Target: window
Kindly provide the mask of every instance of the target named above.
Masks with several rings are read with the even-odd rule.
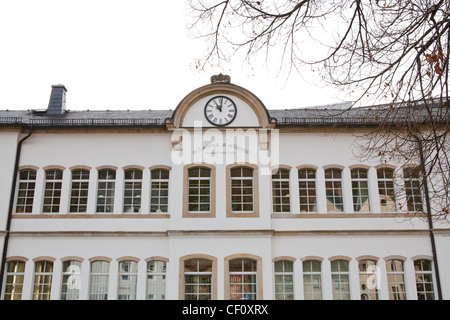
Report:
[[[208,259],[195,258],[186,260],[184,262],[184,300],[212,300],[212,287],[213,265],[212,261]]]
[[[211,212],[211,171],[209,168],[201,167],[195,167],[188,170],[188,213],[206,213]]]
[[[294,300],[293,270],[293,261],[281,260],[283,261],[278,261],[274,263],[275,271],[275,300]]]
[[[315,260],[307,260],[303,262],[303,272],[304,294],[304,300],[321,300],[322,298],[321,270],[321,261]]]
[[[46,179],[44,197],[43,212],[48,213],[54,213],[59,212],[60,203],[61,197],[61,192],[63,172],[64,171],[56,169],[54,170],[47,170],[45,175]]]
[[[344,208],[343,206],[342,183],[342,171],[339,169],[326,169],[325,172],[325,185],[326,189],[327,209],[328,212],[343,212]]]
[[[53,266],[53,262],[43,260],[45,261],[39,261],[35,263],[34,281],[33,292],[33,300],[50,300],[52,280]]]
[[[240,258],[229,260],[230,298],[232,300],[257,300],[257,261],[252,259]]]
[[[169,171],[167,170],[158,169],[151,171],[151,195],[150,199],[151,203],[150,212],[155,213],[168,213],[168,201]]]
[[[315,183],[316,175],[316,171],[313,169],[299,169],[298,172],[299,182],[298,180],[299,188],[299,194],[300,212],[317,212],[316,201],[316,181]]]
[[[278,213],[290,213],[290,204],[289,181],[289,170],[283,169],[279,169],[276,173],[272,175],[273,212]]]
[[[25,270],[25,262],[21,261],[8,261],[6,268],[6,278],[4,297],[5,300],[21,300],[22,296],[23,287]]]
[[[155,260],[147,262],[147,300],[165,300],[166,273],[166,262],[164,261]]]
[[[349,262],[345,260],[335,260],[331,262],[332,291],[333,295],[333,300],[350,300],[349,272]]]
[[[120,300],[136,300],[137,280],[138,263],[134,261],[123,261],[119,263],[119,275],[118,298]]]
[[[139,213],[141,208],[141,202],[142,180],[142,170],[136,169],[125,170],[125,177],[124,200],[124,213]]]
[[[416,285],[418,297],[418,300],[434,300],[434,291],[432,275],[432,261],[424,259],[414,260],[414,262]]]
[[[231,213],[246,213],[254,211],[253,195],[253,169],[246,167],[238,167],[236,168],[232,168],[230,172],[231,176]]]
[[[81,277],[81,262],[77,261],[63,261],[62,283],[61,296],[61,300],[79,300]]]
[[[115,187],[116,171],[112,169],[103,169],[98,172],[98,177],[97,200],[97,206],[96,213],[113,213],[114,209],[114,199]]]
[[[19,213],[31,213],[32,211],[34,197],[36,178],[36,170],[21,170],[19,173],[19,183],[17,199],[16,212]]]
[[[87,210],[88,191],[89,183],[89,174],[90,174],[89,170],[81,169],[77,170],[72,170],[72,186],[70,204],[70,212],[86,212]]]
[[[388,284],[389,300],[406,300],[405,282],[404,273],[404,265],[403,261],[394,259],[386,261],[386,265]]]
[[[394,169],[382,168],[377,170],[378,184],[380,203],[381,212],[396,212],[395,194],[394,181]]]
[[[376,271],[376,262],[371,260],[361,260],[358,265],[359,267],[360,290],[361,294],[361,300],[378,300],[377,284]]]
[[[91,261],[90,281],[90,285],[89,300],[108,300],[109,268],[109,262],[105,261]]]
[[[407,168],[403,169],[405,186],[406,195],[406,199],[408,211],[413,212],[418,212],[423,211],[423,207],[421,191],[420,175],[418,169],[419,168]]]
[[[351,172],[352,189],[353,199],[353,206],[354,212],[370,212],[369,200],[368,183],[368,170],[364,169],[352,169]]]

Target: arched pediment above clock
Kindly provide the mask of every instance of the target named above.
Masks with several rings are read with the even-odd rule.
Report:
[[[271,128],[275,126],[275,119],[271,119],[267,110],[259,98],[249,91],[239,86],[230,83],[227,81],[212,81],[212,83],[199,88],[188,94],[179,104],[172,115],[166,122],[167,127],[173,130],[179,128],[192,128],[201,124],[202,127],[209,128],[213,127],[222,128],[243,128],[247,127],[258,128]],[[210,103],[213,107],[213,113],[218,112],[219,108],[213,99],[219,97],[224,99],[224,110],[220,110],[223,115],[223,119],[216,120],[216,125],[212,116],[211,105],[208,111],[207,105]],[[235,104],[235,111],[233,111],[234,107],[227,108]],[[209,115],[210,121],[207,120]],[[231,123],[226,122],[231,120]]]

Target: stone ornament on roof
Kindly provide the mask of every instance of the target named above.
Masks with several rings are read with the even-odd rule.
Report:
[[[215,75],[211,76],[211,83],[214,84],[218,83],[225,84],[229,84],[231,81],[231,77],[227,75],[223,75],[221,72],[219,75]]]

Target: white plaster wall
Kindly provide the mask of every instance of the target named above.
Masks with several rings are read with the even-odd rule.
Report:
[[[14,169],[17,145],[19,140],[19,133],[15,132],[1,132],[0,135],[0,178],[1,176],[0,185],[0,231],[5,230],[7,217],[9,209],[11,189],[12,185],[12,181]]]

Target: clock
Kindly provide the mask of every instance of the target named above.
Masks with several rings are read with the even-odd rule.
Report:
[[[224,96],[215,96],[208,101],[205,106],[204,111],[205,116],[209,123],[216,126],[225,126],[231,123],[235,119],[237,111],[236,105],[233,100],[228,97]]]

